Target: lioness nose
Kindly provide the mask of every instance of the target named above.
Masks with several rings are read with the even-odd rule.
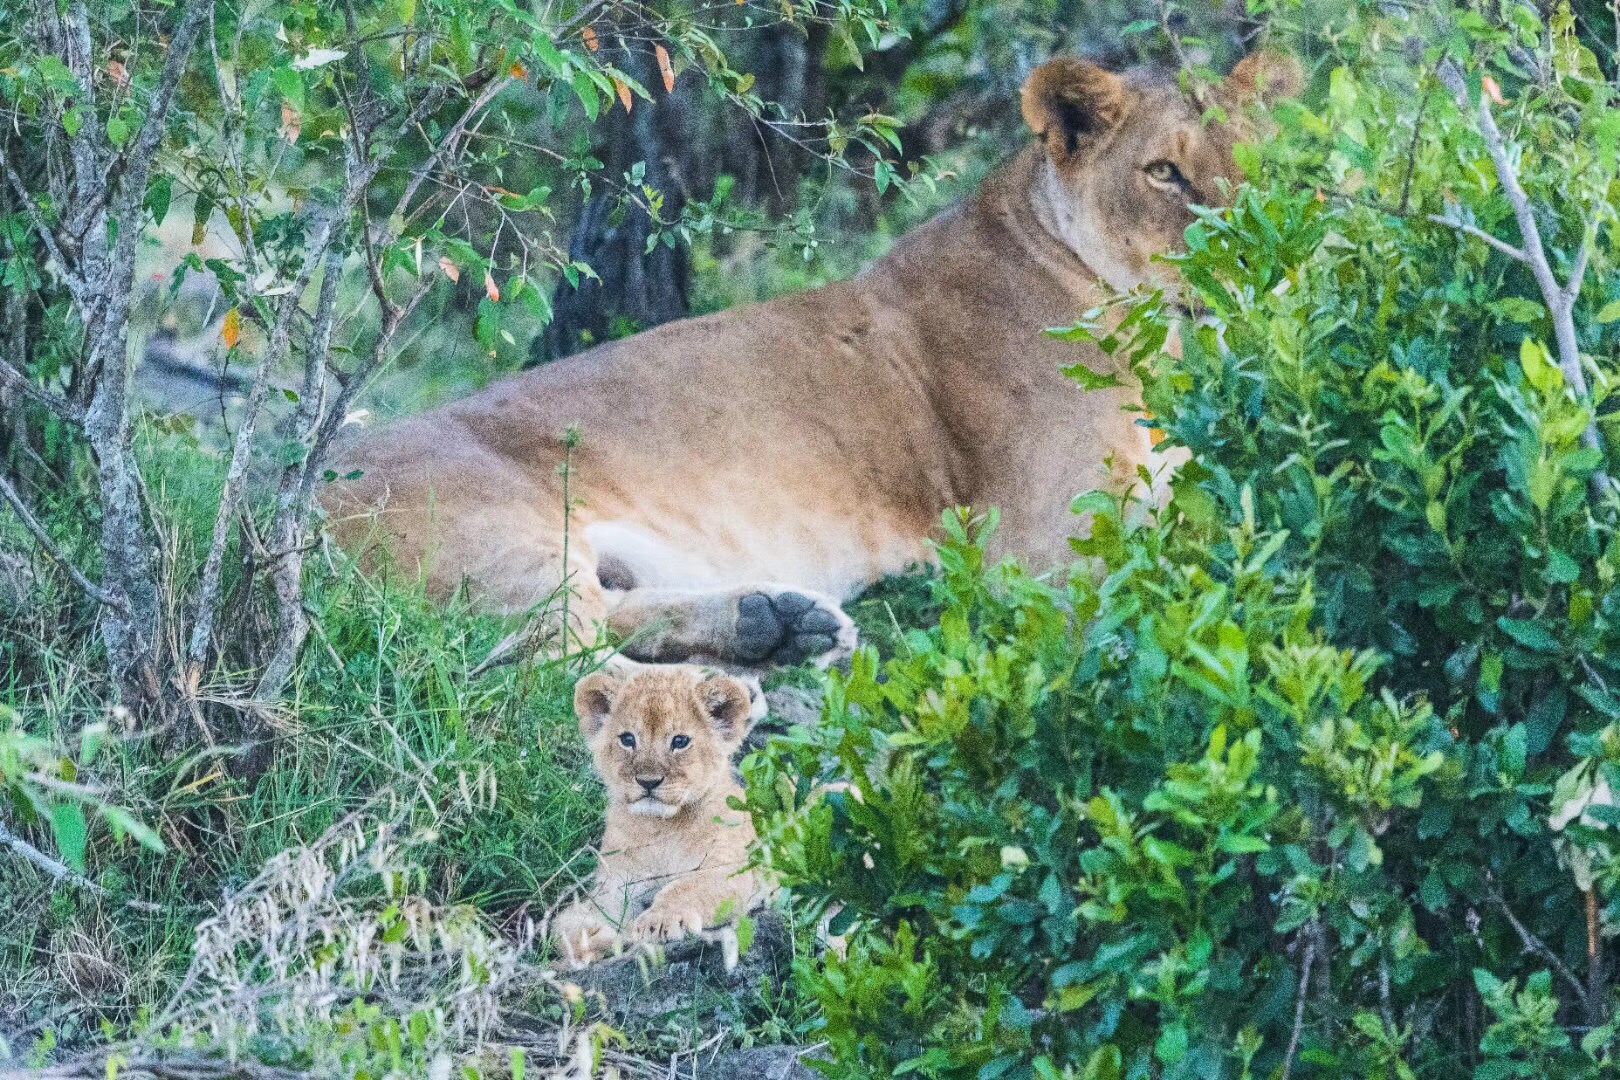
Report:
[[[645,778],[637,777],[636,782],[644,789],[645,793],[649,795],[663,783],[663,777],[651,778]]]

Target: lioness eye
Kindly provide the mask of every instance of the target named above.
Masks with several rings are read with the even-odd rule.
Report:
[[[676,750],[681,750],[686,748],[690,743],[690,739],[687,735],[681,734],[673,737],[671,741],[672,748]]]
[[[1182,184],[1185,180],[1178,167],[1169,161],[1163,160],[1158,160],[1148,164],[1145,169],[1150,178],[1158,182]]]
[[[632,733],[624,732],[619,737],[619,741],[622,746],[630,749],[634,749],[636,745],[636,738]]]

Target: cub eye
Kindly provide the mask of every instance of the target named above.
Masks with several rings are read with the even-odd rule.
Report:
[[[681,734],[673,737],[671,741],[671,747],[675,750],[681,750],[686,748],[690,743],[690,739],[688,735]]]
[[[631,732],[624,732],[620,734],[618,741],[621,745],[629,749],[634,749],[636,745],[636,738]]]
[[[1156,160],[1145,166],[1144,170],[1151,180],[1160,183],[1182,185],[1186,183],[1185,178],[1177,166],[1172,162],[1165,160]]]

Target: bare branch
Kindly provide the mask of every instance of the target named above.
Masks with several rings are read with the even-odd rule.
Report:
[[[1573,988],[1582,1001],[1586,1000],[1586,987],[1561,958],[1519,920],[1492,882],[1487,890],[1487,899],[1505,918],[1518,935],[1527,954],[1534,955],[1547,962],[1554,972]]]
[[[76,426],[83,423],[82,409],[76,404],[61,396],[37,385],[22,372],[8,361],[0,358],[0,384],[16,387],[25,396],[45,407],[64,420]]]
[[[1519,262],[1528,264],[1530,259],[1526,252],[1473,225],[1439,215],[1432,214],[1427,216],[1430,222],[1447,226],[1482,241]]]
[[[199,674],[212,638],[222,578],[224,556],[232,521],[245,484],[257,419],[262,408],[272,374],[289,347],[293,323],[316,266],[321,263],[334,238],[335,226],[331,216],[323,216],[297,279],[281,301],[247,401],[224,484],[197,602],[197,611],[188,648],[189,665],[194,676]],[[188,679],[188,685],[195,685],[194,679]]]
[[[46,555],[56,562],[83,592],[98,604],[110,607],[122,613],[128,613],[128,604],[123,598],[91,582],[56,546],[43,526],[32,513],[13,486],[4,476],[0,474],[0,493]]]
[[[1584,235],[1571,269],[1569,279],[1563,290],[1568,302],[1572,306],[1579,294],[1589,262],[1592,244],[1592,232],[1589,228]]]
[[[87,300],[85,280],[73,269],[73,264],[67,260],[57,243],[53,231],[45,221],[34,200],[4,153],[3,144],[0,144],[0,165],[17,200],[23,207],[46,249],[47,255],[81,307]]]
[[[1282,1080],[1289,1080],[1302,1034],[1308,988],[1316,949],[1316,934],[1312,933],[1306,937],[1305,947],[1297,993],[1294,1020],[1281,1074]]]
[[[1513,210],[1523,241],[1522,254],[1515,254],[1531,269],[1553,324],[1560,368],[1565,380],[1582,403],[1590,406],[1591,402],[1572,314],[1588,261],[1591,229],[1587,227],[1567,285],[1560,285],[1549,263],[1530,200],[1522,185],[1505,140],[1492,115],[1489,95],[1481,94],[1477,109],[1472,111],[1462,70],[1449,56],[1439,63],[1435,72],[1464,115],[1477,111],[1479,128],[1505,194]],[[1593,494],[1600,499],[1616,493],[1615,486],[1601,462],[1606,460],[1604,444],[1596,423],[1595,417],[1582,434],[1582,445],[1597,452],[1600,464],[1590,477]],[[1496,247],[1495,239],[1486,237]]]
[[[415,170],[395,209],[395,216],[402,217],[424,181],[457,146],[465,134],[471,121],[514,81],[508,76],[490,82],[438,142],[438,146],[430,152],[429,157]]]
[[[9,831],[4,824],[0,822],[0,845],[6,846],[58,882],[67,883],[104,899],[111,895],[104,887],[73,870],[63,863],[47,855],[31,844]],[[161,906],[144,901],[126,900],[125,905],[136,910],[158,913],[165,911]]]

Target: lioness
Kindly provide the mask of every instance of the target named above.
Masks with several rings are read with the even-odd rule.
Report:
[[[374,532],[441,597],[465,583],[480,603],[505,613],[526,610],[569,583],[576,631],[588,642],[603,621],[640,661],[709,660],[741,666],[839,656],[854,640],[839,602],[872,581],[922,560],[941,511],[954,506],[1000,507],[999,549],[1045,567],[1065,561],[1075,524],[1066,508],[1077,491],[1128,488],[1152,454],[1148,433],[1134,421],[1132,386],[1084,393],[1059,372],[1068,363],[1111,369],[1107,356],[1042,336],[1106,297],[1150,278],[1153,256],[1173,248],[1192,219],[1190,205],[1218,203],[1237,174],[1230,151],[1238,125],[1205,121],[1206,104],[1222,104],[1235,121],[1247,103],[1299,81],[1293,62],[1256,53],[1241,62],[1205,105],[1188,100],[1172,81],[1143,74],[1115,75],[1080,60],[1058,59],[1035,70],[1022,91],[1022,113],[1037,138],[968,202],[918,228],[854,280],[651,330],[505,380],[476,395],[363,437],[341,469],[363,475],[333,485],[324,500],[344,546],[364,549]],[[576,426],[584,440],[570,460],[574,509],[565,544],[564,431]]]
[[[576,689],[575,712],[608,794],[606,829],[589,897],[564,909],[552,923],[552,935],[565,961],[585,965],[617,949],[623,941],[665,941],[700,932],[746,913],[767,894],[758,874],[747,868],[747,851],[756,835],[749,817],[727,806],[727,799],[744,795],[730,762],[746,733],[752,708],[748,686],[738,679],[681,665],[640,669],[627,676],[598,672],[581,680]]]

